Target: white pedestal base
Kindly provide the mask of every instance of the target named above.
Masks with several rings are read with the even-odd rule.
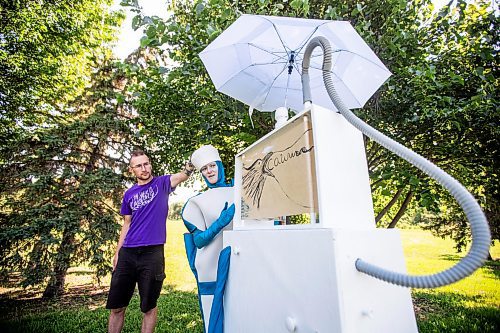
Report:
[[[265,230],[224,231],[224,246],[232,246],[231,263],[224,302],[225,316],[225,332],[274,333],[284,332],[365,333],[381,332],[393,333],[418,332],[409,289],[393,285],[373,278],[357,271],[354,265],[355,260],[359,258],[394,271],[406,272],[399,234],[398,230],[377,230],[314,229],[276,230]]]

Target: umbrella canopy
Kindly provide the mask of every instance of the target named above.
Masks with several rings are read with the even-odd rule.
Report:
[[[297,111],[303,109],[301,76],[302,68],[302,56],[309,40],[316,36],[324,36],[331,42],[333,54],[332,63],[332,73],[335,79],[335,88],[348,108],[360,108],[391,74],[384,65],[348,22],[253,15],[242,15],[229,27],[201,52],[200,56],[217,90],[261,111],[273,111],[279,107],[285,106]],[[322,52],[318,47],[312,55],[309,72],[313,103],[331,109],[335,108],[325,88],[321,69],[323,59]]]

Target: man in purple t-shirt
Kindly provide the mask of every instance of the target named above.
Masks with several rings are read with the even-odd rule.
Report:
[[[137,282],[140,296],[140,308],[143,313],[142,332],[153,332],[156,324],[157,316],[157,303],[165,276],[164,269],[164,250],[163,246],[166,240],[166,222],[168,211],[168,196],[178,184],[188,179],[194,168],[191,163],[187,163],[183,171],[172,175],[152,176],[152,169],[148,156],[141,150],[135,150],[131,156],[129,169],[136,177],[137,183],[125,192],[120,213],[125,217],[113,262],[113,273],[106,308],[111,310],[108,325],[108,333],[121,332],[124,322],[126,308],[132,296]]]

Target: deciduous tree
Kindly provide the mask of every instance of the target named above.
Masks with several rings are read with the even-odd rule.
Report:
[[[252,142],[271,128],[270,118],[262,114],[256,115],[256,129],[252,128],[245,113],[246,107],[216,92],[198,56],[201,51],[241,14],[246,13],[342,20],[348,20],[394,74],[363,109],[355,111],[364,120],[434,162],[462,182],[479,200],[490,220],[494,239],[498,239],[498,122],[498,16],[488,1],[459,1],[436,12],[430,0],[411,1],[391,0],[361,1],[326,1],[304,0],[282,1],[242,1],[212,0],[208,1],[174,1],[171,7],[173,14],[166,20],[138,15],[135,22],[137,28],[144,27],[145,34],[141,42],[144,47],[157,49],[176,63],[170,69],[160,68],[145,75],[149,78],[136,104],[149,144],[159,148],[158,157],[168,164],[170,160],[177,163],[197,145],[210,141],[221,147],[227,161],[241,148]],[[404,213],[424,210],[434,215],[424,225],[444,236],[453,236],[459,249],[466,243],[468,231],[463,216],[451,197],[432,180],[407,163],[367,140],[368,160],[377,217],[380,226],[394,227]]]
[[[111,266],[111,254],[118,232],[117,206],[127,179],[124,174],[124,154],[134,142],[130,120],[132,111],[128,106],[126,67],[110,60],[110,45],[122,16],[109,12],[109,1],[11,1],[2,3],[2,25],[0,51],[0,64],[3,74],[0,80],[1,115],[0,176],[0,272],[3,278],[14,272],[21,273],[21,286],[46,285],[44,296],[52,297],[62,292],[68,267],[74,264],[89,264],[95,271],[98,278],[108,273]]]

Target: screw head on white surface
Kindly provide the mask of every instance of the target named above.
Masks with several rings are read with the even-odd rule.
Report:
[[[363,309],[361,313],[362,315],[362,316],[372,319],[374,318],[374,311],[371,309],[364,309],[364,311]]]

